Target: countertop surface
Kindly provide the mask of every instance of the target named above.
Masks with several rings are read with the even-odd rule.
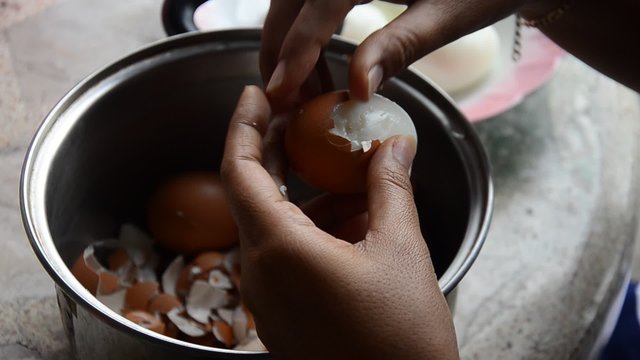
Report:
[[[631,269],[636,231],[638,188],[637,139],[640,135],[640,96],[601,75],[568,55],[550,81],[512,110],[476,125],[492,162],[496,194],[493,223],[481,255],[458,288],[454,316],[463,359],[555,359],[587,357]],[[20,169],[28,143],[40,121],[66,91],[88,74],[143,45],[165,37],[160,20],[161,0],[117,1],[75,0],[0,0],[0,244],[0,359],[69,359],[69,346],[62,329],[52,282],[32,252],[22,227],[18,198]],[[634,261],[633,275],[640,273]]]

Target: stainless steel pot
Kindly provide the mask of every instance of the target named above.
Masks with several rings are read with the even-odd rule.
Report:
[[[223,32],[189,34],[171,38],[138,51],[88,77],[69,92],[46,117],[34,137],[24,163],[21,187],[21,203],[24,225],[34,251],[56,284],[62,319],[74,350],[79,359],[147,358],[152,359],[220,359],[269,357],[264,353],[252,353],[208,348],[165,337],[128,322],[96,300],[71,274],[69,266],[85,246],[94,239],[113,237],[122,222],[134,222],[144,227],[144,208],[149,193],[160,180],[174,173],[189,169],[217,169],[222,153],[227,123],[243,85],[260,83],[257,62],[260,34],[258,30],[236,30]],[[427,81],[414,73],[408,71],[386,82],[382,93],[405,108],[415,122],[420,143],[412,174],[423,232],[430,248],[442,291],[449,295],[477,257],[487,232],[492,210],[492,187],[485,153],[473,129],[447,97]],[[346,87],[348,57],[355,46],[334,38],[326,52],[338,87]],[[293,178],[290,189],[300,200],[312,193]]]

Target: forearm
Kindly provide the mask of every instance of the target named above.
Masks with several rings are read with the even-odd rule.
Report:
[[[594,68],[606,75],[635,90],[640,92],[640,18],[640,2],[636,0],[614,0],[607,2],[592,0],[575,0],[569,9],[557,20],[540,28],[545,34],[559,45]],[[521,10],[521,14],[527,19],[536,19],[553,9],[558,7],[559,1],[541,1],[530,4]]]

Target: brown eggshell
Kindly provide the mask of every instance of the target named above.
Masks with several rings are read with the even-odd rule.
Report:
[[[181,270],[180,274],[176,283],[176,293],[181,296],[185,296],[188,292],[191,284],[191,279],[190,275],[191,273],[192,265],[187,265]]]
[[[237,228],[232,218],[221,181],[215,173],[207,172],[191,172],[173,178],[158,188],[149,203],[148,212],[148,223],[152,234],[161,246],[175,252],[185,254],[194,254],[202,251],[226,249],[237,243],[238,237]]]
[[[165,329],[165,324],[160,318],[146,312],[138,310],[134,310],[125,313],[125,318],[145,328],[164,335]]]
[[[208,276],[208,273],[204,271],[199,267],[196,266],[192,263],[190,263],[181,270],[180,274],[176,283],[176,293],[181,296],[184,296],[188,293],[192,283],[196,280],[207,280]],[[194,269],[198,269],[198,273],[193,274]]]
[[[125,308],[128,310],[146,310],[148,306],[149,301],[158,294],[159,286],[158,282],[140,282],[130,287],[127,292],[125,296]]]
[[[285,134],[285,151],[291,167],[305,182],[321,190],[333,193],[358,193],[366,191],[367,170],[371,158],[375,150],[379,146],[379,142],[374,142],[371,149],[367,151],[351,151],[350,142],[329,132],[335,126],[330,115],[337,104],[349,100],[348,91],[337,91],[324,94],[312,99],[304,104],[296,117],[289,122]]]
[[[182,304],[178,298],[172,295],[164,293],[161,293],[151,299],[148,304],[147,311],[152,314],[157,313],[162,314],[166,314],[173,309],[178,307],[182,307]]]
[[[98,274],[98,278],[99,278],[97,287],[96,294],[104,295],[108,295],[113,293],[119,288],[120,280],[118,276],[114,273],[105,271]]]
[[[93,269],[87,265],[82,254],[76,259],[73,266],[71,270],[73,274],[80,283],[90,292],[95,295],[97,290],[98,286],[99,277],[97,272]]]
[[[191,264],[200,268],[203,272],[207,272],[215,268],[222,266],[224,260],[224,256],[221,252],[209,251],[211,252],[206,252],[199,255],[191,262]]]
[[[118,248],[109,255],[107,259],[107,263],[108,269],[112,271],[116,271],[129,263],[129,256],[126,250],[122,248]]]
[[[234,339],[233,331],[231,326],[225,322],[220,320],[213,321],[213,327],[212,331],[216,340],[223,344],[228,348],[231,348],[235,342],[235,337]]]

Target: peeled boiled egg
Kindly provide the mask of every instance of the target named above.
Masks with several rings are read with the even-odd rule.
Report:
[[[237,228],[232,218],[225,196],[223,186],[217,174],[210,172],[191,172],[172,178],[160,187],[152,197],[149,204],[148,213],[148,222],[151,233],[161,246],[178,253],[191,254],[206,250],[218,250],[228,248],[236,244],[238,237]]]
[[[356,6],[348,13],[344,20],[340,34],[348,39],[358,43],[362,42],[365,39],[372,33],[386,25],[387,19],[382,11],[375,7],[368,4]]]
[[[458,93],[472,87],[488,76],[494,69],[498,59],[499,51],[499,35],[493,26],[489,26],[461,38],[440,48],[412,64],[412,68],[430,78],[444,90],[449,93]]]
[[[415,127],[409,115],[398,104],[376,93],[366,102],[350,99],[348,92],[343,90],[320,95],[304,104],[295,118],[290,121],[285,132],[285,151],[291,167],[305,182],[321,190],[333,193],[356,193],[365,191],[368,165],[371,157],[378,146],[386,139],[396,135],[405,135],[417,138]]]
[[[391,2],[378,0],[373,0],[372,2],[362,6],[372,6],[380,10],[386,17],[387,21],[391,21],[398,17],[401,13],[407,9],[407,5],[401,4],[396,4]]]
[[[270,0],[216,0],[203,2],[194,12],[193,19],[194,23],[199,30],[224,30],[236,28],[253,28],[262,26],[266,17],[269,8]]]
[[[357,43],[364,41],[372,33],[383,27],[404,11],[408,7],[405,5],[396,4],[375,0],[370,3],[356,6],[348,13],[343,22],[340,34],[346,38]]]
[[[457,94],[475,87],[485,79],[495,70],[500,52],[500,39],[495,26],[489,26],[467,35],[440,48],[413,63],[411,67],[418,72],[428,77],[449,94]],[[395,4],[383,1],[374,0],[370,3],[356,6],[347,14],[342,27],[341,35],[357,43],[364,41],[369,35],[392,21],[406,9],[406,5]]]

